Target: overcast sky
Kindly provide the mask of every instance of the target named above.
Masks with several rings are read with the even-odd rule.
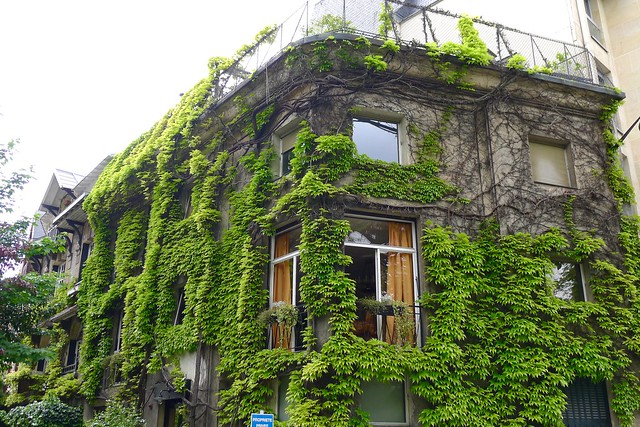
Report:
[[[117,0],[103,1],[71,0],[0,0],[0,141],[4,143],[12,139],[21,139],[14,165],[33,165],[37,177],[16,202],[16,210],[30,216],[37,208],[55,168],[86,174],[108,154],[118,152],[148,129],[179,101],[179,94],[188,90],[208,73],[207,62],[211,56],[231,56],[242,44],[250,42],[258,31],[268,25],[282,22],[305,2],[298,0],[250,0],[231,2],[216,0]]]

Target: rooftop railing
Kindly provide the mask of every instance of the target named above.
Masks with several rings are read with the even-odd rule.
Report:
[[[218,79],[214,99],[219,100],[233,91],[256,71],[263,67],[290,44],[306,37],[331,32],[347,33],[377,38],[392,38],[402,45],[423,46],[428,42],[435,42],[439,45],[448,41],[461,42],[457,25],[460,16],[446,11],[415,4],[429,2],[429,0],[412,0],[405,2],[397,0],[320,0],[306,2],[283,22],[257,40],[254,46],[234,61]],[[475,27],[494,58],[493,62],[504,66],[513,55],[520,54],[526,58],[526,67],[532,69],[540,67],[553,74],[567,79],[599,84],[593,56],[584,47],[524,32],[495,23],[474,18]],[[382,7],[392,8],[392,30],[384,35],[379,34]]]

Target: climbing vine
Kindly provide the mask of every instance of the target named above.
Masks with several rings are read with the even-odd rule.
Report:
[[[421,347],[361,339],[352,331],[356,312],[356,284],[344,271],[353,260],[342,251],[350,226],[344,215],[349,206],[371,207],[371,197],[415,203],[413,209],[447,209],[452,217],[465,189],[442,178],[457,113],[468,106],[438,105],[439,119],[419,128],[409,116],[408,134],[416,148],[410,165],[372,160],[358,154],[349,126],[313,127],[321,119],[308,112],[334,99],[385,87],[389,82],[377,80],[383,72],[400,80],[404,67],[393,62],[403,53],[394,41],[377,48],[366,39],[342,40],[331,38],[288,50],[285,71],[326,76],[305,80],[316,89],[300,104],[288,105],[284,95],[264,102],[242,92],[224,106],[215,104],[213,94],[233,59],[216,58],[210,62],[211,74],[184,96],[180,104],[108,165],[84,205],[95,233],[95,248],[85,268],[78,307],[85,328],[82,349],[82,393],[93,399],[100,390],[104,366],[114,360],[114,319],[123,312],[123,342],[114,366],[124,374],[120,397],[144,403],[144,396],[131,395],[131,390],[143,390],[149,376],[158,372],[175,391],[185,388],[179,357],[193,351],[198,359],[213,348],[219,358],[220,391],[214,408],[195,377],[189,406],[190,418],[214,409],[220,425],[242,425],[252,412],[270,409],[276,382],[289,377],[287,413],[293,426],[368,425],[369,415],[358,408],[365,381],[407,382],[412,394],[421,398],[418,419],[424,426],[495,426],[560,425],[566,403],[566,387],[577,378],[613,381],[612,407],[624,425],[631,425],[640,400],[640,382],[631,367],[638,355],[640,330],[636,287],[640,249],[637,221],[623,217],[619,239],[622,264],[595,233],[578,228],[574,208],[581,200],[563,195],[564,227],[552,227],[543,233],[505,233],[499,218],[491,212],[465,233],[443,222],[428,222],[420,232],[426,291],[419,300],[426,329]],[[270,301],[265,281],[269,263],[268,239],[290,217],[301,226],[299,293],[307,314],[307,327],[303,333],[303,352],[266,348],[266,331],[259,317]],[[462,43],[429,48],[430,55],[450,84],[458,87],[469,66],[488,64],[491,58],[468,17],[460,20]],[[554,296],[551,274],[555,260],[589,264],[594,273],[590,285],[593,301],[565,301]],[[283,177],[273,176],[277,147],[272,147],[269,135],[294,112],[309,120],[302,123],[291,158],[291,172]],[[606,177],[618,203],[630,202],[632,194],[617,164],[617,141],[604,130],[607,153]],[[328,72],[346,69],[352,78],[337,85]],[[442,54],[457,56],[456,72],[440,61]],[[313,325],[326,324],[327,336],[317,337]],[[180,314],[177,295],[184,292],[185,310]],[[356,102],[345,102],[345,117]],[[612,107],[602,117],[605,130]],[[430,87],[425,99],[437,99]]]

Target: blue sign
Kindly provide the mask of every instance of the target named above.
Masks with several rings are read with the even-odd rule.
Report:
[[[274,414],[251,414],[251,427],[274,427]]]

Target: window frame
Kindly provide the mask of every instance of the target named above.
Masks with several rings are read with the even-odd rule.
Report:
[[[298,310],[299,316],[303,315],[304,309],[303,305],[299,301],[298,289],[300,277],[296,274],[299,270],[299,258],[300,252],[299,248],[275,259],[276,241],[277,237],[285,233],[302,228],[301,224],[295,223],[279,229],[271,239],[270,252],[269,275],[269,308],[272,309],[277,301],[274,301],[275,269],[276,265],[286,261],[291,261],[293,274],[291,286],[291,304],[295,306]],[[301,350],[300,343],[296,343],[296,335],[295,328],[303,325],[298,324],[293,328],[289,349],[295,351]],[[269,349],[273,349],[272,331],[269,327],[268,346]]]
[[[352,132],[351,137],[357,147],[357,142],[354,137],[354,122],[358,120],[370,120],[387,123],[392,123],[396,125],[396,132],[398,164],[403,165],[409,164],[409,153],[407,127],[406,117],[402,114],[387,110],[358,107],[354,111],[351,117]]]
[[[413,292],[414,306],[418,306],[416,303],[420,296],[419,286],[417,237],[416,230],[416,225],[414,221],[389,217],[382,217],[351,213],[345,214],[345,220],[351,218],[375,221],[392,222],[410,224],[412,228],[411,232],[412,240],[412,244],[411,248],[402,247],[379,244],[371,244],[347,242],[345,238],[344,248],[350,247],[372,249],[375,249],[375,258],[376,298],[377,301],[382,301],[382,274],[381,255],[391,252],[404,253],[412,254]],[[422,342],[421,332],[420,311],[419,309],[414,312],[414,319],[416,327],[416,346],[421,348]],[[376,317],[378,340],[381,336],[383,316],[379,314]]]
[[[531,178],[534,183],[539,184],[562,188],[577,188],[577,181],[575,171],[575,164],[571,144],[568,142],[553,139],[532,134],[531,133],[528,137],[529,162],[531,173]],[[544,146],[562,149],[564,160],[564,166],[567,176],[567,185],[562,184],[546,178],[545,176],[537,176],[536,169],[534,165],[534,159],[535,157],[532,145]]]
[[[185,287],[180,287],[178,290],[178,294],[176,300],[177,300],[176,307],[176,311],[174,317],[173,326],[177,326],[182,324],[184,320],[186,307],[185,292]]]
[[[62,374],[74,373],[78,370],[79,360],[79,356],[81,343],[81,339],[69,339],[65,347],[64,358],[64,362],[62,367]],[[69,358],[72,357],[72,361],[73,362],[69,363]],[[72,343],[74,346],[73,351],[71,351],[72,347]]]
[[[606,381],[594,382],[587,378],[576,377],[564,390],[566,397],[566,406],[562,413],[563,422],[570,427],[576,427],[588,422],[595,424],[595,422],[603,426],[610,427],[613,425],[612,420],[610,402],[611,397],[607,385]],[[606,414],[606,419],[580,416],[575,416],[577,411],[579,415],[584,415],[584,408],[590,407],[589,415],[593,415],[593,409],[595,406],[600,414]],[[586,393],[590,397],[585,401],[578,398],[585,396]],[[568,416],[571,412],[574,416],[570,418]]]
[[[286,176],[290,171],[285,173],[284,156],[285,153],[292,152],[295,147],[295,139],[292,146],[283,151],[285,139],[295,132],[297,136],[302,127],[301,125],[302,119],[296,117],[289,120],[272,133],[272,143],[276,153],[276,160],[277,164],[273,166],[273,173],[279,177]]]
[[[404,414],[405,422],[375,421],[369,421],[369,424],[375,426],[405,426],[410,425],[409,396],[410,398],[409,392],[408,383],[407,379],[403,379],[402,383],[404,406]],[[381,381],[373,379],[367,382],[372,382],[374,381],[383,384],[393,382],[400,382],[398,381]],[[364,391],[359,397],[358,407],[364,411],[361,407],[362,398],[364,397]]]
[[[559,260],[552,260],[555,267],[554,272],[558,270],[558,265],[561,264],[563,265],[568,264],[572,265],[577,271],[578,275],[576,275],[579,282],[582,299],[580,300],[576,300],[572,299],[568,300],[557,295],[556,292],[558,290],[557,283],[553,278],[553,275],[550,279],[554,286],[552,290],[553,296],[558,299],[569,302],[588,302],[586,283],[586,278],[583,266],[579,263],[569,261]]]

